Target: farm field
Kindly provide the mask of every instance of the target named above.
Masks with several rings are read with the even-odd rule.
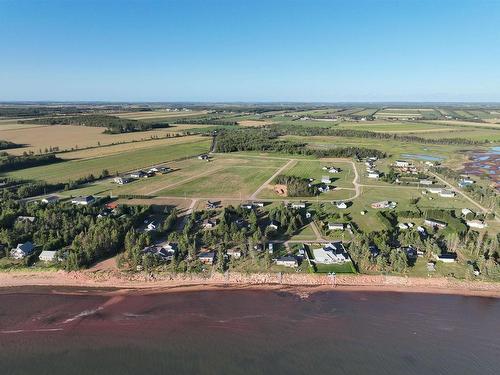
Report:
[[[49,182],[65,182],[89,175],[90,174],[99,175],[103,169],[107,169],[111,174],[119,173],[156,164],[170,161],[185,157],[193,156],[201,153],[208,152],[211,141],[208,137],[201,139],[196,139],[189,143],[176,144],[174,138],[172,143],[154,147],[129,151],[103,157],[98,157],[80,160],[76,159],[49,165],[30,168],[7,173],[6,175],[13,178],[24,179],[43,180]]]
[[[0,139],[27,145],[27,147],[9,150],[10,153],[16,155],[31,151],[37,153],[51,147],[59,147],[59,151],[90,147],[94,147],[116,143],[148,140],[154,138],[162,138],[169,134],[173,133],[170,129],[154,130],[142,132],[138,132],[117,134],[103,134],[104,128],[67,125],[36,126],[22,125],[17,124],[21,127],[14,129],[5,129],[0,126]]]
[[[422,132],[431,131],[435,131],[450,130],[450,127],[436,125],[432,124],[415,122],[383,121],[372,121],[368,122],[364,121],[362,122],[344,122],[340,123],[338,127],[341,128],[353,129],[380,132],[387,132],[402,133],[416,131]],[[461,128],[455,128],[458,130]]]
[[[109,145],[87,149],[67,152],[58,154],[58,157],[69,160],[76,159],[86,159],[100,157],[104,157],[134,150],[154,148],[160,146],[190,143],[196,141],[207,140],[207,137],[197,136],[185,136],[181,137],[178,137],[155,139],[113,145]]]

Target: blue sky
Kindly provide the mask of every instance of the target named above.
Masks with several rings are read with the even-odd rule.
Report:
[[[494,101],[500,101],[500,1],[392,0],[336,1],[262,0],[80,1],[42,1],[0,0],[0,100],[69,100],[142,101]]]

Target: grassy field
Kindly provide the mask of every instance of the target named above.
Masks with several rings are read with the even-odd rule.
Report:
[[[250,195],[255,191],[276,171],[276,168],[265,165],[265,160],[258,166],[232,166],[219,169],[210,174],[199,177],[174,187],[161,190],[157,195],[170,196],[184,196],[191,197],[224,198],[233,197],[231,198],[245,197]]]
[[[203,115],[207,114],[207,111],[174,111],[158,110],[156,111],[132,112],[122,112],[114,114],[114,115],[122,118],[140,120],[155,120],[172,119],[176,118],[196,116]]]
[[[10,177],[21,179],[25,179],[44,180],[50,182],[63,182],[76,179],[91,174],[99,175],[103,169],[107,169],[111,174],[119,173],[181,158],[196,155],[208,151],[211,141],[209,138],[197,138],[189,143],[175,143],[176,139],[172,139],[172,143],[153,147],[122,152],[104,157],[98,157],[80,160],[76,159],[50,165],[37,167],[11,172],[7,174]]]

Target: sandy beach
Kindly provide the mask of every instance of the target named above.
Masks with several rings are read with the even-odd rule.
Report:
[[[462,295],[475,296],[483,296],[500,298],[500,283],[458,280],[449,278],[415,278],[379,275],[337,275],[334,279],[325,275],[297,274],[283,274],[271,273],[267,274],[213,273],[209,275],[184,274],[156,275],[152,276],[144,273],[129,274],[117,271],[79,271],[75,272],[55,271],[23,271],[0,272],[0,288],[31,286],[83,287],[88,288],[109,288],[121,290],[149,292],[172,292],[225,289],[264,289],[288,291],[300,294],[305,294],[328,290],[363,291],[384,291]]]

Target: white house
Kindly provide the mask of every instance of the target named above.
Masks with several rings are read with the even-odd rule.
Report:
[[[29,241],[27,242],[18,244],[16,248],[11,250],[10,255],[15,259],[22,259],[26,256],[31,254],[34,250],[34,244]]]
[[[411,166],[411,162],[404,160],[396,160],[394,164],[397,167],[409,167]]]
[[[296,258],[291,256],[283,256],[285,257],[281,257],[276,260],[276,264],[280,266],[290,267],[293,268],[298,266],[298,262]]]
[[[380,173],[376,172],[369,172],[368,174],[368,178],[375,179],[379,179],[380,177]]]
[[[71,200],[71,203],[77,205],[87,205],[92,204],[95,200],[95,198],[91,195],[87,196],[82,196],[76,197]]]
[[[158,224],[154,221],[151,221],[147,226],[145,229],[145,231],[149,232],[150,231],[154,231],[158,228]]]
[[[446,190],[444,189],[438,194],[442,197],[448,198],[452,198],[455,197],[455,192],[454,192],[450,190]]]
[[[343,231],[344,229],[344,224],[342,223],[328,223],[328,229],[331,230],[339,230]]]
[[[273,220],[269,223],[268,228],[270,228],[276,230],[280,229],[279,228],[280,223],[274,220]]]
[[[349,261],[351,261],[349,256],[342,244],[343,243],[339,241],[326,244],[321,248],[317,249],[313,249],[314,261],[319,264],[328,264],[343,263]]]
[[[425,219],[424,224],[428,226],[441,228],[445,228],[447,225],[447,223],[438,220],[430,219]]]
[[[427,191],[430,193],[436,194],[440,194],[441,193],[443,189],[441,188],[427,188]]]
[[[463,208],[461,211],[461,212],[464,217],[470,214],[474,214],[473,213],[470,209],[466,208]]]
[[[345,209],[347,208],[347,204],[345,202],[341,201],[336,203],[336,207],[340,209]]]
[[[51,262],[55,260],[56,252],[57,251],[51,251],[43,250],[39,256],[39,260],[46,262]]]
[[[340,169],[334,167],[330,167],[332,168],[328,169],[328,172],[334,174],[340,173]]]
[[[302,209],[306,208],[306,203],[304,202],[293,202],[291,205],[292,208],[297,209]]]
[[[118,176],[114,178],[114,182],[120,185],[122,185],[130,182],[130,178],[126,177]]]
[[[252,205],[255,207],[264,207],[264,202],[252,202]]]
[[[240,249],[238,248],[232,248],[227,250],[227,255],[235,259],[239,259],[240,258],[242,254]]]
[[[407,224],[403,223],[399,223],[398,226],[400,229],[405,230],[409,228]]]
[[[431,180],[425,179],[421,179],[419,182],[419,184],[424,185],[432,185],[433,183],[433,181]]]
[[[50,204],[55,203],[60,199],[56,196],[47,196],[42,199],[41,202],[45,204]]]
[[[32,223],[34,222],[36,218],[32,216],[18,216],[16,220],[16,221],[21,222],[28,222]]]
[[[331,182],[331,181],[330,177],[326,176],[323,176],[321,180],[322,183],[326,184],[330,184]]]
[[[487,227],[488,225],[484,221],[478,220],[469,220],[471,221],[466,221],[467,226],[471,227],[472,228],[482,229]]]
[[[455,253],[443,253],[437,257],[439,261],[441,261],[445,263],[453,263],[455,262],[457,257]]]

